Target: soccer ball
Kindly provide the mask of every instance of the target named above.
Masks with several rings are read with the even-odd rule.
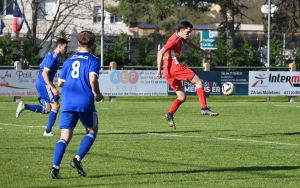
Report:
[[[235,92],[235,87],[233,83],[229,82],[225,82],[224,84],[223,82],[222,89],[222,93],[225,95],[233,95]]]

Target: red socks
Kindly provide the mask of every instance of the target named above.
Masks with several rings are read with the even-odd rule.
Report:
[[[179,99],[175,99],[173,103],[172,104],[171,109],[170,107],[169,113],[171,113],[173,115],[177,110],[181,104],[182,103]]]
[[[198,96],[201,107],[202,108],[207,108],[206,99],[206,95],[204,89],[205,88],[199,88],[195,91],[197,92],[197,96]],[[175,114],[175,113],[178,109],[182,103],[179,99],[175,99],[172,104],[169,110],[169,113],[173,114],[171,115]]]
[[[200,104],[202,108],[207,108],[206,99],[206,95],[204,89],[205,88],[199,88],[196,90],[199,100]]]

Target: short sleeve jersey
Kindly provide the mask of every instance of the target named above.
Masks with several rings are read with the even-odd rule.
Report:
[[[175,64],[179,64],[180,58],[180,54],[181,50],[182,42],[185,42],[186,40],[179,37],[176,32],[168,39],[168,40],[164,47],[166,50],[166,51],[163,58],[164,60],[164,67],[165,67],[170,63]]]
[[[90,74],[95,74],[98,78],[100,69],[100,59],[88,52],[77,52],[71,56],[65,61],[60,75],[59,80],[63,81],[64,83],[62,90],[62,111],[90,112],[96,112],[94,102],[94,95],[90,84],[89,77]]]
[[[56,55],[55,51],[52,51],[47,54],[43,60],[40,66],[39,72],[37,80],[37,84],[47,85],[43,78],[42,73],[44,69],[48,69],[49,71],[49,73],[48,73],[50,81],[53,83],[53,80],[58,70],[60,65],[60,61],[57,54]]]

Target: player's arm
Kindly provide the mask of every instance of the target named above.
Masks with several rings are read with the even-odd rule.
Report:
[[[59,78],[58,81],[57,85],[59,86],[57,87],[63,87],[65,80],[63,80]]]
[[[190,47],[199,51],[205,55],[207,54],[205,50],[202,49],[198,46],[191,42],[192,41],[187,40],[186,42],[185,40],[185,44]]]
[[[98,80],[98,76],[96,74],[92,73],[89,74],[89,79],[92,90],[95,96],[97,102],[101,101],[103,98],[103,96],[101,92],[100,91],[99,83]]]
[[[49,75],[50,70],[44,67],[42,74],[43,78],[46,83],[51,89],[54,95],[59,95],[59,92],[54,85],[50,80]]]
[[[167,50],[163,47],[162,49],[158,51],[157,56],[157,67],[158,69],[156,77],[160,79],[161,77],[162,64],[163,56],[166,51]]]
[[[68,63],[66,63],[66,60],[63,66],[61,71],[60,76],[58,79],[57,85],[59,86],[57,87],[63,87],[64,83],[65,83],[68,72],[67,69],[68,71]]]

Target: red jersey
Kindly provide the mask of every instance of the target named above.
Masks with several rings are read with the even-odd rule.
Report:
[[[163,58],[164,60],[164,67],[166,67],[168,63],[176,64],[180,64],[180,54],[181,50],[182,42],[184,42],[187,40],[180,38],[177,34],[177,32],[175,32],[168,40],[164,47],[166,50],[166,51]]]

